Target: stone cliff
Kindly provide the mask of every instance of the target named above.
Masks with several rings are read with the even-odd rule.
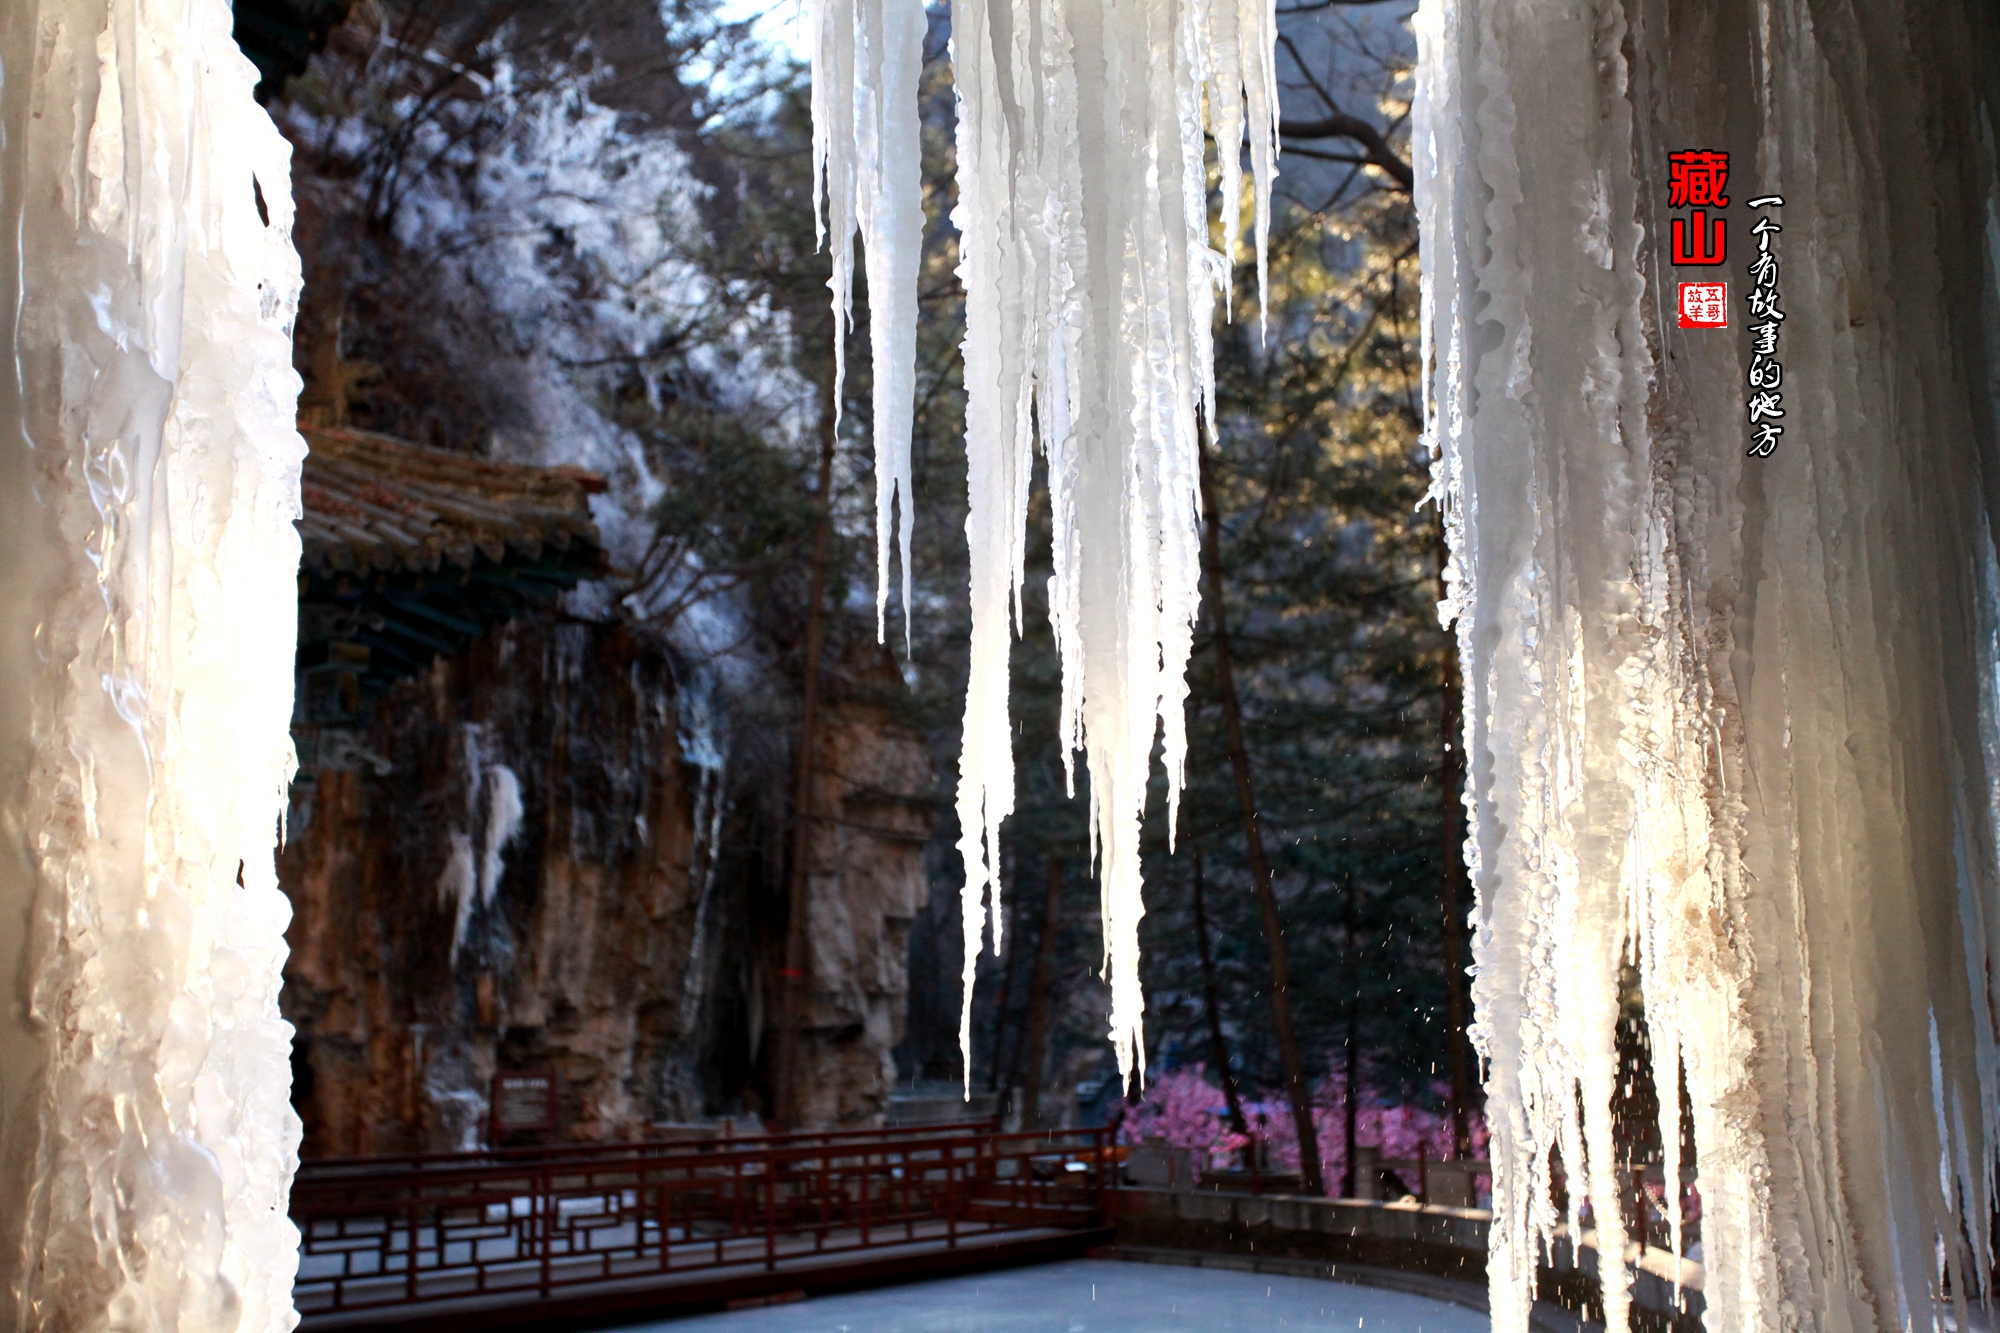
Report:
[[[930,895],[923,855],[934,819],[932,770],[920,737],[898,724],[885,702],[840,702],[818,734],[812,828],[809,846],[806,992],[799,1047],[803,1117],[808,1124],[880,1124],[898,1072],[891,1051],[902,1042],[909,1008],[909,929]]]
[[[739,811],[723,772],[692,761],[681,697],[666,658],[622,624],[573,620],[548,609],[508,622],[391,690],[360,726],[321,741],[302,774],[280,877],[295,906],[282,1006],[297,1029],[294,1087],[309,1156],[472,1147],[483,1140],[494,1073],[547,1068],[559,1077],[561,1135],[574,1141],[640,1137],[652,1123],[759,1114],[764,1103],[783,927],[782,842]],[[921,856],[930,825],[928,757],[886,705],[844,698],[838,691],[820,733],[810,876],[809,998],[800,1048],[813,1123],[872,1123],[884,1113],[907,1006],[907,929],[927,893]]]

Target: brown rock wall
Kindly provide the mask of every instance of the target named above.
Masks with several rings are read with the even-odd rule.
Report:
[[[838,704],[819,736],[813,829],[809,844],[809,925],[801,1061],[802,1114],[810,1124],[880,1124],[897,1074],[891,1051],[902,1041],[908,1012],[909,929],[929,895],[923,853],[934,821],[932,768],[920,737],[898,726],[887,705]]]
[[[282,1004],[298,1033],[293,1067],[308,1156],[453,1148],[481,1141],[495,1071],[553,1067],[560,1076],[563,1136],[579,1141],[639,1137],[649,1123],[756,1113],[763,1103],[784,900],[767,815],[710,817],[725,792],[716,773],[687,762],[669,664],[622,626],[568,621],[552,614],[511,622],[395,690],[365,728],[313,737],[313,762],[295,793],[293,828],[279,868],[295,910]],[[810,995],[801,1050],[815,1123],[871,1123],[884,1113],[907,1008],[909,923],[922,904],[932,781],[924,746],[884,706],[834,702],[821,730],[810,879]]]
[[[401,688],[379,708],[344,765],[311,773],[309,812],[281,858],[281,876],[296,909],[282,1003],[299,1032],[295,1063],[308,1155],[452,1147],[477,1139],[495,1069],[552,1066],[562,1075],[565,1133],[580,1140],[636,1135],[648,1119],[700,1110],[639,1068],[641,1016],[666,1007],[680,1032],[712,985],[690,998],[687,972],[700,904],[691,887],[690,774],[682,761],[666,664],[622,628],[546,619],[514,621]]]

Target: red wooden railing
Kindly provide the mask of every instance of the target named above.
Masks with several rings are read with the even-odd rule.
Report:
[[[503,1293],[537,1301],[592,1284],[690,1274],[777,1268],[822,1256],[923,1244],[946,1247],[1030,1230],[1097,1226],[1105,1216],[1118,1153],[1104,1129],[1004,1134],[985,1126],[919,1126],[879,1130],[310,1161],[301,1164],[290,1211],[302,1234],[300,1271],[294,1295],[303,1315],[408,1305]]]

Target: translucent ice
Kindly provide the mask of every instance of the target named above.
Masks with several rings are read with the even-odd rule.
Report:
[[[1047,461],[1056,547],[1050,602],[1064,678],[1061,728],[1066,755],[1084,749],[1104,910],[1113,1043],[1127,1075],[1141,1067],[1137,929],[1141,911],[1138,839],[1151,752],[1161,733],[1171,801],[1177,800],[1185,752],[1185,676],[1198,595],[1197,416],[1213,414],[1211,321],[1229,257],[1210,248],[1204,136],[1211,129],[1219,146],[1225,237],[1237,241],[1241,145],[1249,140],[1260,264],[1275,160],[1274,7],[1266,0],[1215,0],[1187,5],[1070,3],[1066,0],[959,0],[952,10],[952,55],[958,111],[960,274],[965,286],[972,644],[958,791],[966,951],[962,1039],[969,1031],[970,982],[986,919],[1001,947],[997,838],[1014,800],[1007,681],[1010,631],[1019,618],[1031,452],[1038,439]],[[914,159],[914,83],[865,73],[876,34],[914,0],[826,0],[819,12],[814,115],[836,245],[836,293],[844,292],[843,218],[872,179],[914,180]],[[901,323],[886,346],[877,305],[877,394],[886,350],[907,361],[912,328]],[[848,117],[850,105],[909,127],[869,139]],[[901,467],[902,434],[879,444],[881,477]],[[914,275],[914,251],[886,239],[882,248]],[[914,321],[914,301],[893,307],[895,321]]]
[[[878,641],[883,635],[888,592],[891,524],[896,523],[906,640],[910,610],[910,453],[914,406],[917,294],[923,227],[917,95],[927,23],[923,0],[817,0],[814,10],[813,92],[815,211],[822,239],[831,238],[834,273],[830,279],[836,316],[836,413],[844,369],[844,328],[850,323],[854,234],[862,234],[869,295],[876,485]]]
[[[1591,1200],[1602,1253],[1622,1244],[1618,1152],[1611,1125],[1620,957],[1640,966],[1670,1178],[1679,1174],[1677,1088],[1685,1074],[1698,1157],[1710,1330],[1938,1328],[1946,1298],[1981,1294],[1988,1274],[1996,1128],[1995,949],[2000,943],[2000,766],[1994,413],[1997,236],[1992,112],[1971,64],[1982,6],[1636,1],[1579,10],[1478,0],[1425,0],[1414,150],[1423,243],[1427,432],[1452,548],[1450,587],[1467,695],[1469,858],[1476,886],[1476,1036],[1488,1063],[1495,1217],[1490,1265],[1495,1330],[1525,1330],[1539,1244],[1550,1234],[1552,1152],[1567,1172],[1572,1212]],[[1785,432],[1769,458],[1747,457],[1745,279],[1758,216],[1778,224]],[[1727,269],[1676,269],[1669,261],[1668,153],[1693,148],[1730,152]],[[1677,328],[1674,284],[1699,277],[1736,283],[1730,330]],[[1625,1284],[1608,1281],[1608,1327],[1628,1326]]]
[[[9,1010],[0,1044],[6,1102],[0,1184],[0,1283],[8,1326],[271,1333],[290,1328],[297,1238],[284,1208],[299,1134],[289,1103],[289,1033],[276,1008],[289,907],[275,880],[274,852],[288,778],[300,459],[289,329],[301,278],[292,244],[288,149],[251,95],[256,73],[235,48],[226,0],[17,0],[0,10],[0,204],[9,241],[0,270],[9,373],[0,377],[0,729],[0,809],[7,832],[0,870],[5,930]]]

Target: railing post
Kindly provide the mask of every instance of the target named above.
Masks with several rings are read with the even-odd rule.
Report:
[[[671,1204],[673,1193],[669,1186],[670,1167],[663,1167],[655,1186],[657,1198],[658,1226],[660,1253],[660,1270],[666,1273],[670,1268],[671,1242]]]
[[[1109,1175],[1109,1165],[1110,1145],[1108,1136],[1104,1128],[1092,1128],[1091,1133],[1090,1158],[1091,1162],[1091,1182],[1095,1205],[1101,1213],[1106,1206]]]
[[[1034,1215],[1038,1216],[1045,1194],[1043,1183],[1036,1175],[1035,1159],[1036,1149],[1031,1139],[1023,1142],[1023,1156],[1021,1166],[1024,1177],[1021,1192],[1025,1205],[1034,1211]],[[1052,1134],[1044,1143],[1044,1149],[1052,1142]]]
[[[414,1302],[417,1298],[417,1256],[421,1207],[421,1196],[413,1195],[408,1204],[407,1215],[408,1237],[406,1255],[406,1291],[408,1300]]]
[[[546,1301],[551,1293],[553,1239],[556,1221],[551,1168],[544,1166],[535,1173],[536,1188],[531,1196],[536,1202],[530,1208],[531,1216],[539,1214],[540,1274],[539,1296]]]
[[[943,1205],[946,1216],[948,1248],[956,1249],[957,1232],[956,1175],[958,1165],[948,1146],[941,1155],[944,1167],[944,1177],[942,1183]]]
[[[916,1168],[915,1161],[907,1147],[903,1152],[902,1178],[903,1208],[906,1225],[906,1238],[914,1239],[915,1211],[915,1195],[924,1192],[924,1183]]]
[[[1115,1167],[1113,1161],[1114,1145],[1111,1131],[1107,1127],[1096,1131],[1097,1146],[1096,1159],[1098,1164],[1097,1197],[1097,1208],[1100,1219],[1109,1215],[1111,1192],[1115,1185]]]
[[[828,1219],[831,1209],[831,1191],[830,1182],[835,1170],[832,1145],[823,1141],[817,1176],[814,1209],[817,1214],[814,1226],[814,1248],[816,1252],[823,1249],[829,1228]]]
[[[765,1233],[767,1270],[775,1270],[776,1230],[776,1189],[777,1171],[776,1158],[772,1149],[767,1146],[764,1152],[766,1205],[765,1210]]]
[[[726,1239],[741,1229],[742,1215],[743,1159],[739,1156],[732,1163],[729,1190],[727,1225],[718,1228],[715,1244],[715,1261],[718,1265],[724,1261]]]
[[[1036,1176],[1035,1153],[1031,1139],[1025,1142],[1021,1166],[1024,1178],[1019,1192],[1024,1204],[1033,1211],[1033,1215],[1039,1215],[1040,1204],[1043,1196],[1042,1183]],[[1044,1145],[1052,1142],[1052,1133]]]

